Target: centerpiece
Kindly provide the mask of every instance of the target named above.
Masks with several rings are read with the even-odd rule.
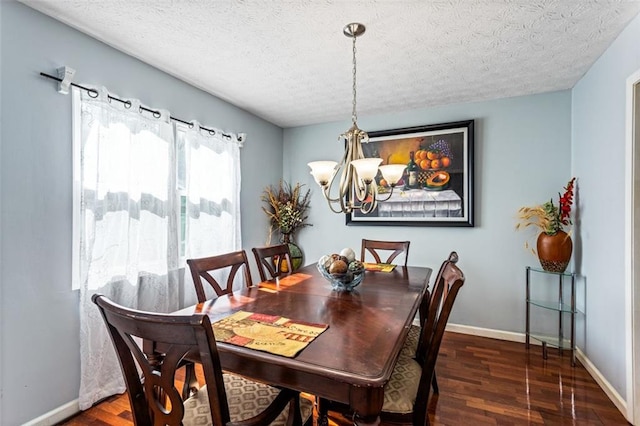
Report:
[[[518,211],[519,222],[516,226],[516,230],[532,226],[538,228],[540,232],[537,239],[536,250],[531,249],[533,253],[537,254],[541,265],[544,270],[555,272],[564,272],[570,260],[573,246],[570,234],[564,231],[564,227],[573,224],[570,217],[574,194],[574,185],[577,178],[573,177],[564,188],[564,194],[559,194],[558,206],[554,204],[552,199],[540,205],[531,207],[523,207]],[[530,248],[527,242],[526,247]]]
[[[300,183],[293,186],[281,179],[277,187],[271,186],[266,187],[261,198],[266,205],[261,208],[269,219],[269,232],[267,244],[271,244],[273,233],[277,231],[280,235],[280,241],[289,245],[293,271],[302,265],[303,257],[301,249],[293,240],[296,231],[304,227],[313,225],[307,222],[308,217],[307,212],[310,202],[310,189],[304,192]],[[282,272],[288,272],[288,265],[282,264]]]
[[[333,290],[350,292],[361,283],[364,278],[365,267],[361,261],[355,259],[356,256],[354,250],[350,248],[345,248],[339,253],[334,253],[322,256],[317,263],[317,267],[322,276],[330,282]]]

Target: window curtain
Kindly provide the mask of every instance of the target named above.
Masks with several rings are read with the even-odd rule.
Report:
[[[226,135],[218,130],[209,131],[201,129],[199,123],[193,121],[190,126],[177,124],[176,129],[179,151],[183,155],[179,163],[179,186],[183,195],[185,246],[185,259],[207,257],[241,250],[240,175],[240,149],[242,144],[235,135]],[[197,301],[192,279],[188,267],[185,262],[185,305],[193,304]],[[213,274],[216,279],[226,282],[228,270],[221,270]],[[204,285],[208,298],[214,298],[215,294],[209,285]],[[242,285],[242,273],[234,284],[234,289]]]
[[[179,258],[178,223],[178,208],[176,196],[176,155],[174,130],[168,112],[162,111],[154,115],[141,110],[139,101],[133,100],[123,103],[109,99],[106,90],[102,88],[94,99],[84,90],[74,96],[80,96],[80,164],[79,168],[81,205],[78,223],[81,229],[79,254],[81,379],[79,397],[79,409],[86,409],[102,398],[126,391],[117,357],[98,309],[91,301],[92,294],[100,293],[127,307],[158,312],[169,312],[179,308],[178,276]]]

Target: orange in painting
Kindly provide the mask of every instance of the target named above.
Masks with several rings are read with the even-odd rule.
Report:
[[[440,160],[436,159],[435,159],[431,161],[431,168],[436,169],[440,168],[441,163]]]
[[[445,156],[443,156],[440,160],[442,167],[448,167],[451,163],[451,161],[449,157]]]
[[[440,157],[440,153],[436,151],[428,151],[427,154],[427,159],[431,160],[435,160],[439,158]]]
[[[424,170],[428,169],[431,162],[430,161],[426,159],[422,159],[419,163],[420,168]]]

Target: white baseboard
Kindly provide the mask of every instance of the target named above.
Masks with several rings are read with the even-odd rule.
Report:
[[[576,357],[583,365],[609,398],[624,416],[627,421],[632,424],[632,419],[627,417],[627,402],[620,395],[602,375],[599,371],[580,349],[581,348],[576,348]]]
[[[78,398],[72,401],[46,413],[39,417],[23,424],[23,426],[52,426],[74,415],[80,411]]]
[[[580,361],[587,371],[623,415],[628,422],[632,423],[632,420],[627,417],[627,403],[586,356],[580,348],[576,348],[576,358]],[[446,331],[459,333],[522,343],[526,342],[526,335],[523,333],[509,332],[463,325],[451,324],[447,324]],[[530,344],[540,345],[541,344],[533,339]],[[567,348],[571,343],[567,342]]]
[[[579,348],[576,348],[576,355],[577,358],[602,389],[609,398],[631,424],[631,420],[627,418],[627,406],[626,402],[604,377]],[[525,334],[463,325],[451,324],[447,324],[446,331],[496,339],[500,340],[524,343],[526,338]],[[51,426],[74,415],[80,411],[77,399],[22,425],[24,426]],[[415,326],[420,324],[414,319]],[[532,341],[532,345],[540,343]]]

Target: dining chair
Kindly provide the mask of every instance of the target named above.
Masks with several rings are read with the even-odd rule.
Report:
[[[437,358],[444,333],[452,308],[460,289],[464,285],[465,279],[464,274],[454,262],[448,262],[443,268],[440,279],[435,283],[428,312],[420,334],[423,344],[419,345],[415,358],[404,356],[399,357],[389,380],[385,386],[382,411],[380,415],[383,424],[422,426],[429,425],[428,408],[432,379]],[[350,418],[357,419],[359,414],[351,412],[346,405],[332,401],[320,399],[318,408],[319,416],[326,417],[327,411],[336,411],[344,414]]]
[[[265,281],[281,277],[293,273],[291,257],[288,244],[282,244],[270,246],[253,248],[252,250],[259,270],[261,281]],[[284,262],[286,262],[286,267],[283,271]]]
[[[435,296],[435,292],[426,292],[420,307],[419,316],[419,326],[415,325],[411,325],[406,339],[401,352],[401,356],[407,356],[413,358],[417,355],[418,348],[421,343],[421,332],[425,322],[430,304],[436,303],[429,300]],[[438,283],[442,277],[442,275],[448,264],[457,264],[459,257],[456,251],[452,251],[442,264],[435,278],[434,283]],[[436,395],[439,391],[435,370],[434,373],[432,383],[433,390]],[[449,289],[446,285],[443,290],[444,294],[443,297],[446,297]]]
[[[362,239],[361,256],[361,261],[364,262],[368,251],[375,259],[375,263],[392,263],[397,256],[404,253],[404,266],[407,266],[408,255],[409,251],[410,241],[385,241]],[[379,251],[392,251],[386,261],[382,262]]]
[[[244,274],[244,280],[247,287],[252,286],[252,280],[247,257],[245,250],[233,252],[210,257],[195,259],[188,259],[187,262],[190,268],[199,304],[208,300],[202,280],[208,282],[214,290],[217,296],[232,293],[234,281],[239,270],[242,269]],[[226,268],[230,268],[226,283],[224,287],[213,277],[212,272],[220,270]]]
[[[206,314],[196,314],[189,316],[177,316],[132,310],[116,304],[103,295],[96,294],[91,299],[99,308],[118,356],[128,392],[134,424],[139,426],[156,425],[236,425],[241,421],[243,426],[262,426],[266,425],[289,426],[311,424],[313,404],[294,390],[276,388],[235,375],[223,372],[211,323]],[[197,353],[202,364],[205,383],[194,395],[184,400],[175,387],[175,373],[181,360],[191,353]],[[162,344],[168,347],[165,353],[146,354],[137,343],[136,339],[142,339],[147,344]]]

